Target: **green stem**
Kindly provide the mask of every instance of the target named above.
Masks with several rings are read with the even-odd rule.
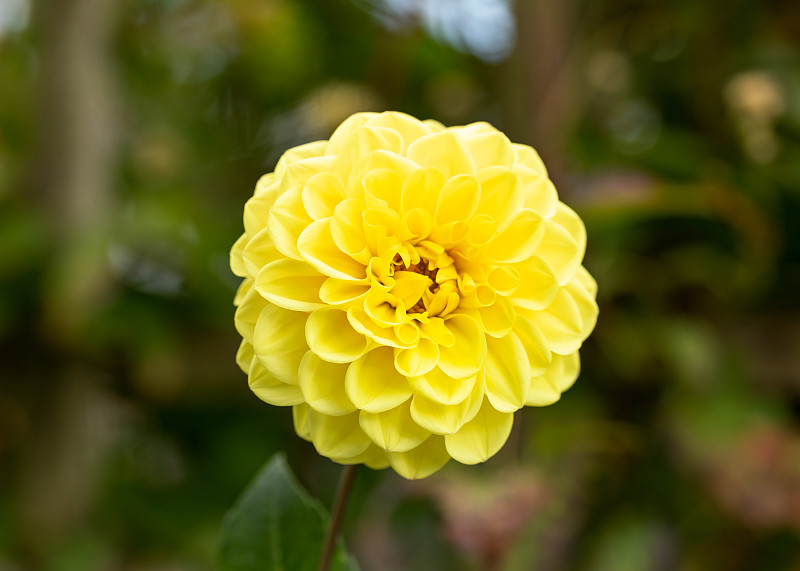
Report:
[[[357,465],[344,465],[339,482],[323,547],[318,568],[318,571],[329,571],[335,549],[336,540],[342,522],[348,499],[356,473]]]

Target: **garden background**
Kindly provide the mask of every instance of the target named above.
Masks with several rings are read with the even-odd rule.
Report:
[[[599,282],[600,319],[582,351],[583,375],[555,406],[519,412],[511,440],[497,457],[477,468],[451,464],[429,479],[408,483],[392,472],[360,469],[344,529],[347,543],[365,571],[472,569],[629,571],[800,570],[800,2],[719,0],[655,3],[636,0],[132,0],[0,0],[0,570],[172,571],[213,569],[216,538],[223,515],[266,459],[283,449],[300,481],[329,507],[340,470],[293,433],[290,411],[258,402],[233,361],[239,338],[233,327],[232,299],[238,281],[228,268],[228,250],[242,230],[241,211],[259,176],[270,171],[285,148],[328,137],[337,124],[356,111],[393,109],[452,125],[485,120],[540,152],[563,199],[584,218],[589,235],[586,265]]]

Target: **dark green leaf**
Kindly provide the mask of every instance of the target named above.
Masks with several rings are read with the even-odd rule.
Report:
[[[220,571],[313,571],[317,568],[329,516],[319,502],[312,498],[297,482],[288,466],[284,455],[280,453],[271,458],[244,492],[226,516],[222,526],[218,557]],[[332,569],[338,571],[355,571],[358,567],[339,545],[334,556]]]

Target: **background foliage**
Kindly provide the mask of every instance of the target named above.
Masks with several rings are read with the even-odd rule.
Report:
[[[223,514],[270,454],[283,449],[302,483],[329,506],[339,470],[293,434],[289,412],[256,401],[233,361],[238,336],[233,329],[231,300],[237,283],[228,268],[228,249],[241,231],[241,210],[258,179],[289,146],[325,137],[352,111],[394,109],[453,125],[484,119],[540,151],[563,198],[584,217],[590,235],[586,264],[600,283],[600,321],[583,351],[583,376],[557,405],[521,411],[512,440],[494,461],[473,469],[452,465],[428,480],[408,484],[389,472],[360,471],[345,528],[347,542],[363,569],[713,570],[800,568],[800,3],[782,0],[650,3],[637,0],[566,1],[366,0],[4,0],[0,5],[0,570],[212,570],[215,542]]]

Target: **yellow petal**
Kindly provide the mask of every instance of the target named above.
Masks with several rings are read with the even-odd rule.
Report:
[[[521,307],[532,310],[542,310],[550,305],[558,292],[559,286],[555,272],[549,264],[538,256],[532,256],[513,266],[520,275],[520,285],[514,292],[511,297],[514,304]]]
[[[297,384],[297,373],[301,359],[308,349],[305,339],[305,328],[307,313],[290,311],[268,303],[259,315],[254,331],[253,344],[255,354],[270,374],[287,383]]]
[[[356,408],[347,396],[344,388],[347,365],[325,362],[311,351],[307,351],[300,364],[298,374],[298,384],[302,392],[305,402],[315,410],[321,413],[336,416],[347,414],[354,412]]]
[[[297,248],[297,241],[302,232],[312,221],[303,207],[300,187],[288,191],[279,196],[269,213],[268,223],[269,235],[276,248],[286,256],[298,260],[302,259]]]
[[[401,192],[401,207],[404,212],[414,209],[422,209],[434,215],[439,194],[446,180],[442,171],[435,167],[428,167],[415,170],[405,178]]]
[[[566,285],[575,275],[584,256],[586,241],[586,233],[583,223],[576,213],[562,203],[559,203],[555,216],[546,222],[544,236],[536,253],[540,257],[547,261],[555,271],[560,285]]]
[[[411,402],[411,415],[416,423],[435,434],[452,434],[456,432],[477,414],[484,399],[484,384],[482,379],[473,384],[471,389],[466,398],[454,404],[443,404],[420,394],[415,394]]]
[[[311,440],[310,432],[308,426],[308,413],[311,409],[306,403],[301,403],[292,407],[293,416],[293,421],[295,432],[302,438],[309,441]]]
[[[393,328],[382,327],[369,317],[362,307],[352,306],[347,309],[347,314],[348,320],[354,330],[381,345],[392,347],[408,348],[407,344],[403,343],[397,337]]]
[[[572,386],[580,374],[580,363],[578,351],[566,356],[554,354],[551,365],[544,374],[532,378],[526,404],[530,406],[546,406],[559,400],[561,394]]]
[[[596,297],[598,289],[597,283],[588,271],[583,266],[579,267],[579,268],[575,278],[583,287],[592,298]]]
[[[493,337],[503,337],[510,332],[513,326],[516,315],[511,301],[507,297],[498,296],[493,304],[479,309],[477,312],[480,317],[483,328],[487,333]]]
[[[411,388],[406,378],[396,371],[394,364],[394,358],[392,350],[386,347],[379,347],[372,350],[351,364],[347,370],[345,386],[348,397],[358,408],[374,413],[386,411],[397,406],[409,398],[412,393]]]
[[[405,179],[409,174],[419,167],[416,163],[396,153],[381,149],[372,151],[368,153],[356,162],[354,166],[350,170],[345,185],[349,197],[364,198],[364,193],[363,180],[367,173],[377,169],[388,169],[396,172],[400,175],[401,179]]]
[[[440,353],[439,368],[448,375],[455,378],[465,378],[475,375],[484,365],[487,353],[486,340],[482,327],[474,318],[464,314],[452,314],[445,319],[445,324],[454,337],[454,343],[452,347],[442,347]]]
[[[347,465],[352,464],[364,464],[373,470],[377,470],[385,468],[389,465],[387,452],[371,443],[370,446],[363,452],[357,455],[348,457],[336,457],[331,459],[336,462]]]
[[[495,266],[488,271],[487,276],[487,281],[489,286],[502,296],[513,296],[514,292],[519,288],[522,279],[519,270],[512,266]]]
[[[500,232],[506,229],[518,215],[523,206],[524,197],[520,179],[510,168],[492,166],[479,171],[477,177],[480,183],[481,191],[481,198],[476,212],[491,216],[495,221]]]
[[[435,220],[437,225],[442,226],[452,222],[462,222],[468,220],[476,210],[481,196],[481,190],[478,180],[472,174],[462,174],[449,179],[440,190],[436,207]]]
[[[342,251],[363,264],[368,264],[372,256],[368,248],[364,232],[362,215],[365,209],[365,203],[359,198],[350,198],[341,202],[336,206],[331,223],[331,234],[335,244]]]
[[[366,242],[369,249],[376,257],[382,254],[400,241],[398,235],[400,220],[399,215],[393,210],[387,207],[375,206],[366,209],[363,213],[363,225]]]
[[[433,435],[415,448],[406,452],[392,452],[388,454],[390,465],[398,474],[407,479],[421,479],[429,476],[440,469],[449,461],[450,457],[445,448],[444,437]]]
[[[543,162],[536,151],[531,147],[527,145],[512,143],[512,147],[514,151],[516,163],[524,166],[533,171],[538,175],[543,177],[547,177],[547,171]]]
[[[303,160],[324,155],[328,144],[326,141],[316,141],[297,146],[289,149],[283,153],[278,162],[275,169],[275,180],[279,179],[284,176],[286,170],[290,165]]]
[[[365,191],[365,201],[368,207],[377,206],[388,207],[396,212],[400,212],[400,197],[403,180],[396,171],[388,169],[377,169],[368,172],[362,180]]]
[[[248,379],[249,387],[258,398],[270,404],[278,406],[289,406],[296,405],[304,401],[302,393],[297,385],[284,383],[269,373],[258,359],[252,359]]]
[[[394,349],[395,368],[403,375],[407,377],[412,377],[426,374],[432,370],[437,364],[439,357],[439,348],[436,343],[426,338],[422,338],[415,347],[408,349]]]
[[[500,450],[507,440],[513,426],[513,413],[506,413],[495,410],[488,400],[484,400],[483,404],[475,417],[454,434],[449,434],[444,437],[447,451],[452,458],[464,464],[471,465],[486,461]]]
[[[408,271],[399,271],[394,274],[395,285],[390,292],[401,300],[406,308],[412,308],[422,297],[424,292],[434,283],[430,278],[420,273]]]
[[[329,278],[325,280],[320,288],[319,295],[320,299],[325,303],[331,305],[342,305],[347,306],[350,304],[355,303],[370,290],[370,284],[348,280],[343,280],[335,278]]]
[[[520,179],[522,185],[524,198],[524,207],[537,211],[545,219],[551,218],[555,214],[558,202],[558,195],[554,185],[547,177],[536,173],[525,167],[516,165],[511,168]]]
[[[257,291],[268,300],[281,307],[295,311],[310,311],[324,306],[319,297],[319,291],[326,278],[305,262],[285,258],[268,263],[257,275],[255,285]]]
[[[498,165],[503,166],[509,166],[515,161],[515,153],[508,138],[502,133],[495,130],[484,132],[466,136],[464,138],[478,170],[486,167]]]
[[[335,157],[331,156],[317,156],[303,159],[290,164],[287,167],[280,178],[280,188],[286,190],[293,188],[301,188],[313,177],[322,172],[330,172],[334,165]]]
[[[278,196],[277,183],[273,184],[270,191],[258,194],[259,187],[262,187],[262,181],[268,176],[266,175],[261,177],[256,187],[256,194],[245,202],[243,214],[243,222],[245,231],[249,236],[253,236],[261,230],[266,227],[268,220],[270,210],[274,204]]]
[[[545,235],[545,225],[540,215],[532,210],[522,210],[504,231],[498,234],[487,246],[485,252],[490,259],[500,263],[510,263],[519,262],[528,258],[539,248]]]
[[[234,315],[234,322],[237,332],[247,341],[252,343],[256,324],[261,313],[268,303],[253,287],[254,280],[246,280],[242,285],[239,292],[243,294],[239,304]]]
[[[401,136],[396,131],[383,127],[373,127],[363,126],[353,131],[351,135],[339,150],[332,170],[344,180],[348,177],[356,163],[369,153],[376,150],[382,150],[401,155],[405,146]]]
[[[255,277],[263,267],[273,261],[280,259],[284,257],[275,246],[269,234],[269,228],[264,228],[251,239],[247,243],[242,252],[242,257],[247,275]]]
[[[472,392],[476,383],[483,385],[483,378],[482,373],[463,379],[455,379],[447,375],[438,368],[434,368],[422,375],[408,378],[415,392],[436,403],[444,405],[454,405],[464,401]]]
[[[495,220],[487,214],[480,214],[475,216],[470,220],[467,235],[467,239],[470,245],[477,247],[485,244],[491,241],[497,234],[497,224]]]
[[[230,251],[230,266],[233,273],[240,277],[249,277],[250,275],[245,268],[243,257],[243,250],[249,239],[246,233],[243,233],[236,241]]]
[[[346,198],[344,186],[340,178],[329,172],[323,172],[315,175],[309,179],[302,189],[301,196],[302,202],[307,213],[312,219],[317,220],[332,216],[335,208],[340,202]]]
[[[542,374],[550,367],[552,355],[547,340],[544,335],[529,316],[524,315],[518,315],[515,321],[513,330],[522,343],[526,352],[532,376],[537,376]]]
[[[310,313],[305,329],[305,335],[309,348],[322,359],[335,363],[350,363],[365,354],[369,346],[368,339],[354,330],[349,321],[345,311],[333,308],[323,308]]]
[[[426,239],[429,235],[433,227],[433,219],[432,215],[427,209],[415,208],[404,213],[401,222],[402,240],[415,242]]]
[[[337,127],[330,138],[325,153],[331,155],[338,154],[347,143],[355,131],[367,123],[371,119],[377,116],[377,113],[367,112],[361,112],[350,116]]]
[[[360,427],[376,446],[390,452],[404,452],[416,447],[429,437],[431,433],[418,425],[413,420],[409,411],[410,401],[406,402],[390,410],[379,413],[372,413],[362,410],[359,415]]]
[[[355,456],[366,451],[370,445],[370,440],[360,428],[358,419],[359,413],[355,412],[341,416],[332,416],[320,413],[310,408],[307,411],[307,424],[309,436],[317,451],[321,455],[333,458],[346,458]]]
[[[455,343],[455,337],[445,324],[443,319],[438,317],[430,317],[428,321],[421,323],[421,328],[423,333],[441,347],[452,347]]]
[[[252,344],[243,339],[237,351],[235,360],[240,369],[248,375],[254,355]]]
[[[323,274],[334,278],[359,280],[366,278],[366,270],[364,265],[358,262],[338,248],[331,234],[331,219],[327,218],[313,222],[304,229],[297,242],[297,248],[301,256],[310,264]]]
[[[377,324],[384,327],[388,327],[401,324],[405,319],[405,308],[402,302],[394,295],[376,288],[374,288],[364,297],[364,308],[368,316],[372,318]]]
[[[581,340],[586,339],[591,332],[595,327],[598,315],[598,307],[595,300],[596,288],[596,283],[581,266],[576,276],[564,289],[569,292],[575,302],[582,321],[582,327]]]
[[[579,284],[575,282],[565,287],[560,288],[552,304],[544,311],[530,312],[531,318],[543,333],[548,342],[550,349],[555,353],[566,355],[578,350],[593,326],[597,317],[597,304]]]
[[[525,349],[519,338],[514,333],[510,333],[505,337],[497,339],[491,337],[487,338],[488,351],[486,363],[486,388],[487,396],[493,407],[502,412],[512,412],[524,406],[531,376],[531,370]]]
[[[426,124],[411,116],[401,112],[387,111],[369,119],[366,126],[387,127],[399,133],[404,141],[405,147],[419,138],[431,132],[431,128]]]
[[[474,162],[467,146],[462,138],[451,131],[445,131],[427,135],[418,139],[409,146],[406,155],[410,159],[422,166],[434,166],[442,170],[446,178],[461,174],[475,174],[476,170]]]

